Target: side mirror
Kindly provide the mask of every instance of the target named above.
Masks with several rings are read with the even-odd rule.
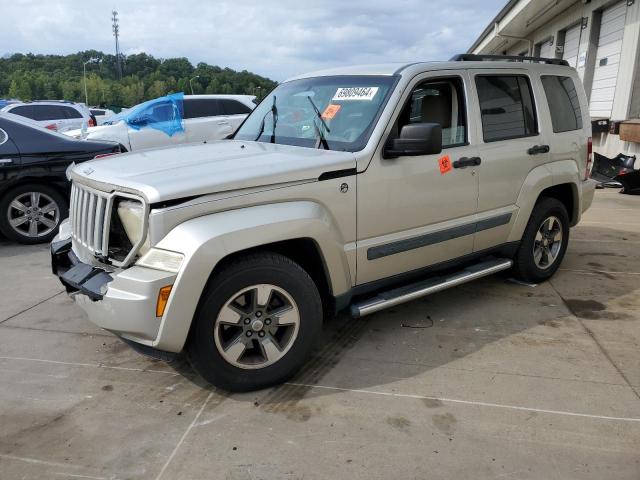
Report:
[[[442,134],[441,125],[437,123],[417,123],[403,126],[401,130],[398,138],[390,139],[385,146],[383,150],[383,158],[389,159],[401,156],[416,156],[434,154],[439,154],[442,150]]]

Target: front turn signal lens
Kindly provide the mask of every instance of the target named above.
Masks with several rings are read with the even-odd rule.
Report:
[[[156,308],[156,317],[162,317],[164,313],[172,289],[172,285],[162,287],[159,291]]]

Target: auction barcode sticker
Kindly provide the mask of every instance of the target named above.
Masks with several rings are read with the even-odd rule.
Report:
[[[338,88],[331,101],[363,100],[370,101],[374,98],[379,88],[379,87],[346,87],[342,88]]]

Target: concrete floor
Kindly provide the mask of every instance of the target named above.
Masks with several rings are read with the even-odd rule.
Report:
[[[23,247],[0,241],[0,479],[330,479],[463,479],[640,479],[640,198],[598,191],[595,204],[572,234],[567,257],[554,280],[534,287],[511,283],[504,276],[491,277],[357,321],[342,316],[330,323],[311,363],[287,385],[250,394],[232,395],[207,388],[186,364],[168,365],[141,357],[111,335],[92,326],[83,313],[70,302],[49,270],[47,246]]]

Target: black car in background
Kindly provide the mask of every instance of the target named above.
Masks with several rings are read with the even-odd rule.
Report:
[[[50,241],[56,234],[60,223],[68,214],[69,183],[65,175],[67,167],[73,162],[78,163],[92,159],[99,155],[109,155],[121,152],[117,143],[102,141],[78,140],[40,127],[19,116],[5,113],[0,115],[0,231],[4,236],[22,243],[31,244]]]

